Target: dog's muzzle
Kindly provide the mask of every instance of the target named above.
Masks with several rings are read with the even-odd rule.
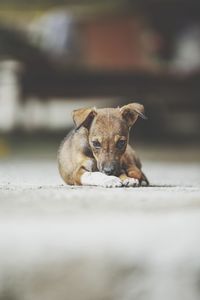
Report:
[[[118,170],[118,164],[114,163],[107,163],[103,165],[100,169],[101,172],[107,175],[116,175],[116,174]]]

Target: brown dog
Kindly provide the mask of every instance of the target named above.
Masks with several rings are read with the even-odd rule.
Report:
[[[148,185],[148,181],[141,169],[141,164],[139,159],[136,155],[134,151],[128,143],[129,131],[139,116],[146,119],[143,105],[136,103],[132,103],[120,108],[112,108],[98,109],[94,108],[84,109],[78,109],[73,112],[73,118],[76,128],[65,138],[60,147],[58,155],[59,172],[64,181],[68,184],[73,185],[91,185],[107,187],[130,186],[136,186],[144,182]]]

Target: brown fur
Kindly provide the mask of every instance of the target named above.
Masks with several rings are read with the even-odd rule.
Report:
[[[77,110],[73,112],[73,117],[76,128],[65,138],[60,147],[58,156],[58,160],[60,175],[67,184],[74,185],[81,185],[81,177],[85,171],[91,172],[98,171],[108,174],[105,172],[112,172],[108,175],[114,175],[119,177],[123,180],[128,177],[138,179],[141,184],[142,180],[148,184],[148,180],[141,170],[141,164],[134,151],[128,143],[129,134],[129,130],[137,120],[138,116],[145,118],[144,114],[144,107],[137,103],[133,103],[119,108],[113,108],[97,109],[93,108]]]

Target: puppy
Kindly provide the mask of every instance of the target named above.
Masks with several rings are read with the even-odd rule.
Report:
[[[149,184],[147,179],[141,169],[141,163],[135,152],[128,143],[129,137],[129,131],[139,116],[146,120],[143,105],[136,103],[132,103],[119,108],[112,108],[98,109],[94,108],[80,109],[73,111],[73,118],[75,125],[75,129],[65,138],[60,147],[58,154],[58,162],[60,175],[67,184],[72,185],[90,185],[108,187],[133,186],[137,186],[143,183]]]

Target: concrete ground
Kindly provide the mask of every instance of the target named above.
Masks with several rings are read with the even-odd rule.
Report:
[[[146,154],[143,163],[145,172],[151,183],[151,187],[126,188],[69,187],[63,184],[58,174],[55,160],[51,158],[46,159],[17,157],[1,160],[0,165],[0,299],[52,300],[56,299],[79,300],[130,300],[134,299],[143,300],[195,300],[200,299],[200,164],[194,155],[192,160],[180,155],[174,159],[163,160],[157,157],[153,160]]]

